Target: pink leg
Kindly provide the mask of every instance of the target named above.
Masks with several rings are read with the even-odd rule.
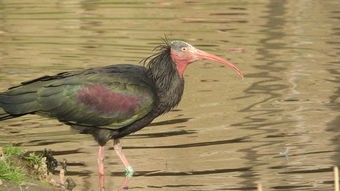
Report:
[[[127,191],[128,189],[129,178],[127,175],[121,184],[120,189],[119,187],[119,191]]]
[[[98,152],[97,164],[98,164],[99,181],[100,187],[100,191],[104,191],[105,178],[104,175],[105,174],[104,171],[104,146],[100,146]]]
[[[121,147],[119,139],[115,139],[114,142],[113,146],[116,153],[124,165],[125,167],[125,175],[129,177],[133,177],[132,176],[134,172],[132,167],[131,167],[124,154],[122,151],[122,147]]]

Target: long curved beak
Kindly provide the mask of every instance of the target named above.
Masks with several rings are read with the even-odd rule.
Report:
[[[195,52],[196,56],[201,60],[210,60],[218,62],[228,66],[232,68],[241,78],[242,79],[244,78],[244,74],[242,73],[240,69],[239,69],[234,65],[228,61],[222,58],[212,54],[206,52],[198,49],[196,49]]]

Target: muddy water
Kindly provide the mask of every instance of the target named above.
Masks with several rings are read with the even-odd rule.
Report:
[[[201,49],[214,53],[230,60],[246,73],[246,79],[240,80],[231,70],[214,63],[202,62],[191,65],[185,74],[186,86],[182,101],[176,110],[158,118],[152,125],[122,140],[126,154],[137,172],[129,183],[129,190],[228,190],[255,190],[258,183],[262,184],[265,190],[331,190],[333,186],[332,166],[340,164],[339,144],[340,136],[339,94],[340,30],[339,26],[340,6],[339,1],[249,1],[213,1],[206,3],[191,0],[184,3],[180,1],[131,1],[127,2],[62,0],[30,1],[2,0],[0,4],[0,89],[2,90],[26,80],[63,71],[122,63],[136,63],[150,55],[153,47],[159,44],[164,34],[170,39],[181,39],[187,41]],[[25,116],[20,118],[0,122],[0,145],[15,144],[32,151],[41,150],[45,148],[53,150],[58,160],[67,159],[69,163],[68,174],[78,183],[77,190],[97,190],[97,178],[96,163],[97,145],[89,135],[72,134],[68,127],[56,121],[36,116]],[[108,143],[106,154],[106,190],[117,190],[124,179],[123,168]]]

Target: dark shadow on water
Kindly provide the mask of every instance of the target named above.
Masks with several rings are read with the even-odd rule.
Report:
[[[20,145],[31,146],[44,146],[60,143],[65,143],[65,141],[58,141],[42,140],[33,140],[31,141],[30,141],[22,143],[18,143],[19,147]]]
[[[205,170],[187,171],[179,172],[159,171],[137,171],[134,175],[135,177],[142,176],[154,177],[167,176],[185,176],[204,175],[209,175],[225,173],[242,172],[246,171],[250,171],[253,169],[250,167],[240,167],[242,168],[238,168],[220,169],[213,169]],[[113,172],[109,175],[114,176],[121,176],[124,174],[121,172]]]
[[[322,168],[316,167],[316,169],[304,170],[292,170],[284,172],[279,172],[279,174],[304,174],[315,173],[330,172],[330,174],[333,170],[333,168]]]
[[[197,133],[195,131],[179,130],[177,131],[163,132],[157,133],[153,133],[137,134],[131,135],[127,138],[152,138],[167,137],[183,135],[188,135]]]
[[[175,185],[170,185],[158,186],[154,186],[150,185],[146,187],[150,188],[186,188],[190,187],[205,186],[201,184],[177,184]]]
[[[220,145],[227,144],[242,143],[249,142],[246,137],[242,137],[233,139],[226,140],[222,140],[205,142],[201,142],[184,144],[171,145],[157,146],[127,146],[123,148],[125,149],[155,149],[174,148],[183,148],[200,147],[205,146]]]
[[[151,123],[149,126],[155,126],[168,125],[182,123],[189,121],[189,120],[193,118],[179,118],[177,119],[168,120],[164,121]]]
[[[311,189],[314,187],[310,185],[299,185],[293,186],[293,185],[291,186],[277,186],[271,187],[272,189],[279,190],[306,190],[307,188]]]
[[[240,187],[226,188],[218,189],[221,190],[234,190],[241,191],[252,190],[253,191],[257,189],[257,187],[253,187],[249,186],[251,187]]]

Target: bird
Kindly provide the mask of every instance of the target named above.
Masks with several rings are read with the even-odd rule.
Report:
[[[143,65],[129,64],[118,64],[76,71],[69,71],[49,76],[43,76],[20,84],[0,93],[0,121],[15,118],[29,114],[34,114],[50,118],[56,119],[81,133],[91,134],[99,145],[97,160],[100,187],[104,191],[104,147],[108,141],[113,140],[113,147],[124,166],[126,176],[132,176],[134,171],[123,152],[120,139],[147,126],[157,117],[169,111],[178,105],[183,94],[184,86],[184,72],[189,64],[202,60],[209,60],[221,63],[230,67],[243,79],[244,75],[235,65],[222,58],[199,49],[184,41],[176,40],[170,42],[165,38],[163,43],[155,48],[154,54],[142,60]]]

